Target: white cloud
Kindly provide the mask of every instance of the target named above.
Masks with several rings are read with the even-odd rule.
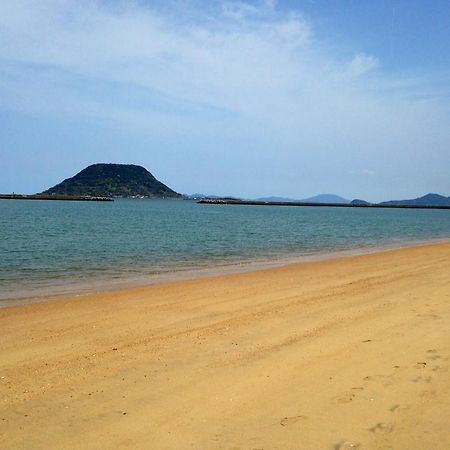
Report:
[[[258,12],[257,8],[251,5],[245,4],[241,2],[226,2],[223,6],[223,12],[225,16],[237,20],[241,20],[248,16],[248,15],[252,15]]]
[[[362,172],[363,175],[368,176],[373,176],[375,175],[375,171],[374,171],[370,169],[363,169]]]
[[[237,20],[242,20],[252,16],[257,18],[271,13],[273,12],[276,4],[274,0],[265,0],[254,3],[250,3],[242,1],[225,1],[222,5],[222,9],[225,16]]]
[[[99,2],[69,1],[60,2],[49,0],[39,3],[23,0],[0,4],[0,58],[11,65],[15,63],[18,71],[23,73],[25,63],[40,69],[42,74],[34,73],[30,83],[42,83],[39,75],[60,70],[60,80],[69,90],[71,81],[67,79],[74,76],[84,77],[93,83],[102,81],[122,83],[124,89],[135,86],[177,99],[181,102],[193,102],[246,115],[258,110],[257,103],[262,102],[261,93],[272,99],[295,88],[307,74],[301,61],[301,53],[306,52],[310,33],[309,25],[299,17],[265,17],[243,23],[228,22],[226,17],[218,17],[205,24],[188,23],[180,25],[175,18],[140,6],[125,6],[109,9]],[[274,2],[263,2],[255,6],[241,2],[233,3],[243,10],[256,12],[259,8],[267,12],[274,8]]]
[[[368,55],[360,53],[355,56],[350,62],[348,67],[349,69],[349,73],[354,76],[360,76],[365,74],[379,67],[379,60],[375,57],[371,55]]]

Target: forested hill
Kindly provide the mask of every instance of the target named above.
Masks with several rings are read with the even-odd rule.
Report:
[[[85,196],[149,198],[181,198],[182,196],[158,180],[148,171],[142,166],[127,164],[113,164],[98,163],[89,166],[74,176],[65,180],[53,187],[43,192],[42,194],[53,195]]]

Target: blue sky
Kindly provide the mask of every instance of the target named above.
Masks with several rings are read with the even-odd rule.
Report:
[[[327,192],[375,201],[396,198],[410,198],[434,191],[450,196],[450,1],[363,0],[303,0],[217,1],[185,0],[171,1],[3,0],[0,6],[0,192],[39,192],[95,162],[140,163],[169,186],[182,193],[198,192],[251,197],[273,195],[300,198]]]

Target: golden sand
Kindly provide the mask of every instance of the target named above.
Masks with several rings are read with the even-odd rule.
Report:
[[[450,449],[450,244],[440,244],[291,266],[249,273],[180,282],[10,308],[0,309],[0,449],[101,449],[110,448],[155,449]]]

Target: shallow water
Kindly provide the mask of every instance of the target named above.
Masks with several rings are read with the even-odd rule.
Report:
[[[383,247],[402,246],[411,243],[450,238],[450,210],[373,209],[257,206],[201,205],[192,201],[148,200],[118,200],[104,203],[82,202],[0,200],[0,299],[3,305],[47,295],[90,292],[99,289],[151,282],[163,279],[172,279],[173,274],[218,273],[226,268],[241,268],[270,263],[344,251],[363,252]]]

